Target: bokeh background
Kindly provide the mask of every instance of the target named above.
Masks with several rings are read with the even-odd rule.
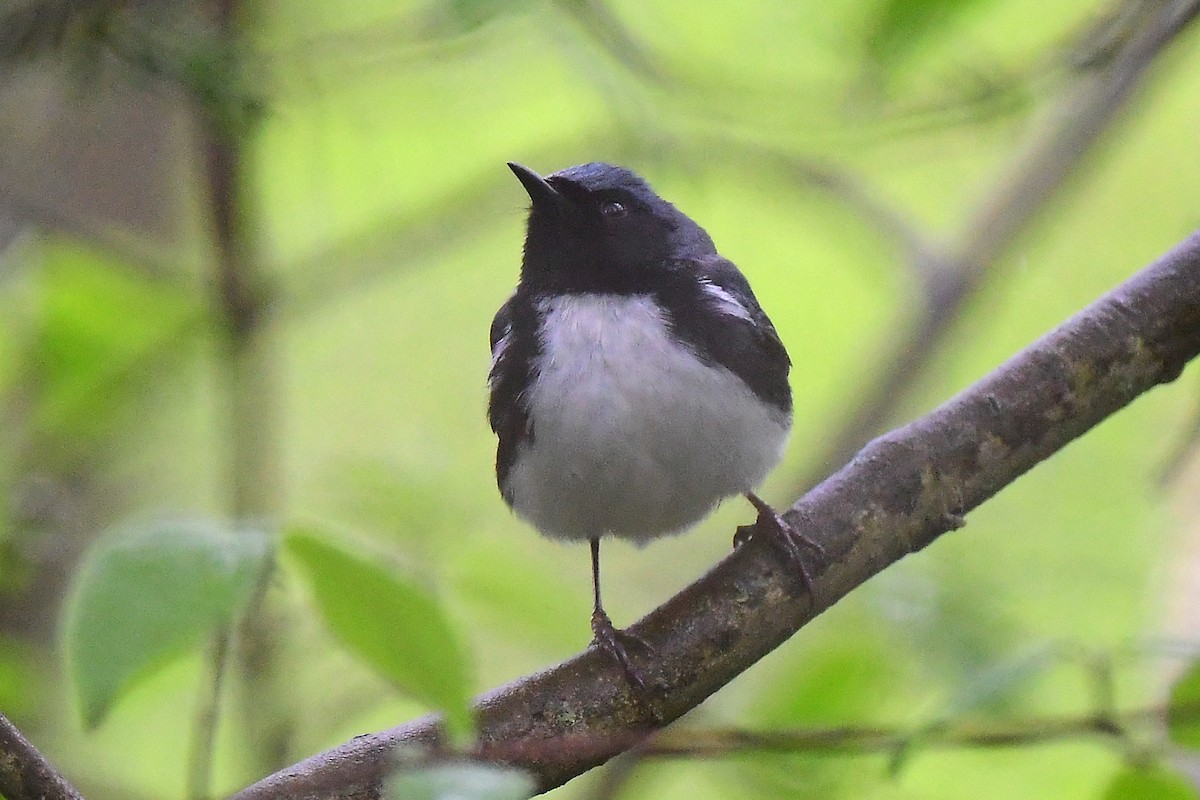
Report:
[[[429,590],[462,640],[474,692],[556,663],[589,642],[588,551],[544,540],[510,515],[493,486],[494,439],[485,422],[488,323],[517,280],[527,198],[504,164],[515,159],[543,173],[594,159],[630,166],[703,226],[747,275],[792,354],[797,423],[785,459],[762,492],[773,504],[788,504],[873,434],[935,407],[1200,226],[1200,44],[1194,2],[1023,0],[856,0],[819,4],[759,0],[739,4],[620,0],[235,3],[7,0],[0,13],[0,706],[90,798],[183,797],[213,652],[204,637],[147,670],[88,731],[64,663],[63,609],[94,543],[108,532],[177,517],[308,532],[374,555]],[[1200,619],[1200,460],[1195,451],[1200,377],[1193,366],[1176,383],[1151,393],[969,515],[968,525],[867,583],[681,723],[768,730],[871,722],[911,731],[941,719],[995,721],[1041,714],[1088,715],[1111,693],[1120,707],[1158,703],[1193,651]],[[428,710],[347,651],[314,609],[309,589],[285,557],[251,623],[235,637],[218,708],[213,791],[219,796],[358,733],[392,726]],[[1103,796],[1130,753],[1100,739],[1070,738],[1018,749],[916,749],[893,771],[892,754],[774,753],[644,763],[631,773],[621,797],[1089,798]],[[751,509],[731,501],[689,535],[645,547],[605,546],[605,603],[617,624],[630,623],[720,559]],[[594,773],[552,793],[557,798],[591,798],[600,782]],[[129,599],[128,618],[155,613],[155,595]],[[1155,755],[1153,731],[1125,750]]]

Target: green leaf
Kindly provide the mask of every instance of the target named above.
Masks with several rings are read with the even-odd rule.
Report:
[[[1195,661],[1176,682],[1171,690],[1167,717],[1169,738],[1175,745],[1200,751],[1200,661]]]
[[[536,792],[535,782],[528,773],[514,768],[470,762],[437,765],[418,769],[398,771],[387,780],[385,792],[386,800],[526,800]]]
[[[1159,767],[1144,768],[1128,767],[1115,776],[1102,795],[1103,800],[1197,800],[1198,794],[1183,776]]]
[[[269,553],[268,535],[257,529],[234,530],[213,521],[170,519],[127,527],[102,538],[88,554],[71,593],[64,630],[67,670],[79,700],[85,725],[92,727],[101,722],[115,701],[148,674],[202,642],[207,634],[229,623],[251,595]]]
[[[297,532],[287,535],[284,547],[300,562],[322,616],[337,637],[356,656],[404,692],[445,712],[449,730],[456,735],[468,734],[473,728],[469,702],[470,683],[465,652],[454,628],[436,597],[425,588],[371,559],[333,545],[309,533]]]

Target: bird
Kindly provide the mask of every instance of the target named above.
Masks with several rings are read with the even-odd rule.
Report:
[[[514,513],[550,539],[590,542],[593,597],[591,627],[595,643],[612,655],[635,690],[646,690],[646,678],[630,652],[648,644],[613,625],[601,602],[600,540],[610,536],[641,544],[690,529],[729,496],[744,495],[758,512],[754,530],[761,530],[797,566],[806,588],[812,590],[806,550],[824,553],[819,543],[796,530],[754,492],[781,457],[793,420],[789,354],[742,272],[719,253],[707,232],[628,169],[599,161],[572,166],[544,177],[517,162],[508,163],[530,200],[519,280],[491,322],[488,420],[497,437],[496,476],[501,496]]]

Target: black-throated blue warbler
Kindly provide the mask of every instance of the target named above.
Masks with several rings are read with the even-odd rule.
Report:
[[[514,511],[548,537],[591,542],[594,607],[591,626],[597,643],[615,657],[633,685],[644,689],[643,673],[628,656],[629,635],[614,628],[600,602],[599,541],[607,535],[642,543],[689,529],[729,496],[744,494],[758,511],[757,525],[794,561],[807,584],[809,575],[799,547],[821,548],[788,525],[752,492],[778,461],[791,427],[790,359],[776,331],[739,269],[718,253],[706,230],[659,196],[633,171],[603,163],[582,164],[542,177],[520,164],[508,163],[531,199],[520,280],[492,322],[489,421],[498,438],[496,470],[500,492]]]

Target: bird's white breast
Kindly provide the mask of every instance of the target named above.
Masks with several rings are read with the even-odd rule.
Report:
[[[521,445],[504,487],[516,511],[548,536],[583,540],[609,534],[641,541],[686,529],[707,514],[722,498],[754,489],[778,460],[790,426],[789,417],[759,400],[734,373],[700,361],[689,347],[673,338],[661,311],[649,297],[585,294],[542,300],[541,352],[527,397],[533,437]]]

